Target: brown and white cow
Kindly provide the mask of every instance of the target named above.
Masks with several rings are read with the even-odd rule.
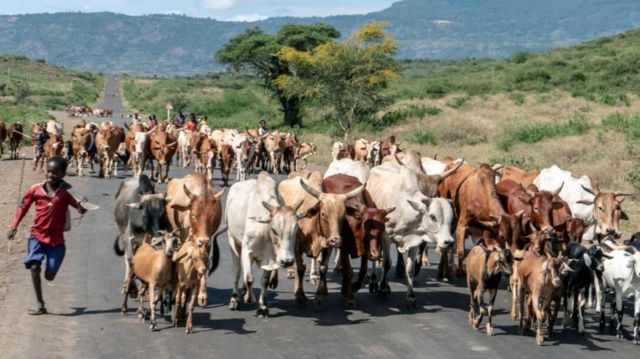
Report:
[[[294,291],[297,305],[304,306],[307,300],[303,288],[303,280],[306,267],[303,260],[303,253],[309,257],[318,259],[320,263],[320,278],[316,293],[315,301],[318,306],[324,305],[328,293],[326,279],[329,246],[338,247],[342,245],[341,233],[345,216],[348,210],[346,204],[347,200],[360,195],[365,188],[361,186],[345,194],[338,194],[326,193],[322,191],[322,174],[318,172],[312,172],[307,180],[299,176],[295,176],[281,182],[278,187],[279,193],[286,205],[292,207],[303,201],[299,211],[305,215],[299,221],[299,229],[297,237],[295,256],[296,267]]]
[[[270,167],[271,173],[275,174],[280,172],[281,168],[282,158],[285,147],[284,135],[277,131],[275,131],[267,134],[263,140],[266,153],[268,156]]]
[[[307,158],[313,155],[317,155],[317,146],[310,142],[302,142],[299,146],[295,155],[294,171],[297,171],[299,169],[305,169],[307,165]],[[300,161],[303,161],[302,165],[299,164]]]
[[[137,123],[127,127],[128,131],[125,142],[127,149],[131,155],[131,162],[133,170],[133,176],[138,177],[142,174],[147,162],[152,160],[149,137],[155,130],[146,131],[142,124]]]
[[[183,242],[193,242],[196,246],[205,248],[208,254],[212,246],[212,238],[220,224],[222,215],[221,198],[225,190],[216,192],[204,174],[198,173],[169,181],[167,188],[167,196],[171,199],[166,206],[166,211],[171,231],[178,231],[179,235]],[[198,301],[201,306],[205,306],[207,301],[206,284],[206,277],[202,277],[198,297]],[[213,242],[213,255],[219,255],[216,241]]]
[[[157,162],[157,171],[151,178],[158,178],[159,182],[164,182],[168,181],[169,171],[173,156],[175,154],[177,145],[175,138],[166,131],[158,129],[150,135],[150,149],[152,158]],[[151,162],[151,169],[153,173],[153,162]]]
[[[100,124],[96,138],[96,143],[101,163],[101,174],[106,178],[110,178],[112,174],[117,175],[116,154],[121,143],[124,143],[125,139],[125,133],[123,129],[115,125],[109,121],[107,121]]]
[[[78,125],[73,128],[71,137],[73,158],[75,163],[77,174],[79,176],[84,176],[84,166],[87,161],[91,167],[92,172],[93,170],[93,161],[89,157],[88,149],[90,145],[91,141],[91,136],[89,132],[83,125]]]
[[[58,157],[62,156],[63,149],[64,145],[64,141],[62,135],[56,134],[51,134],[49,138],[44,145],[44,160],[45,162],[54,157]]]

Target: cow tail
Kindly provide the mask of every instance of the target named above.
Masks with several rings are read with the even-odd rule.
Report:
[[[209,277],[217,268],[219,264],[220,256],[220,250],[218,244],[217,237],[221,234],[225,232],[223,231],[219,231],[219,232],[215,234],[212,240],[211,259],[211,263],[210,268],[208,273]],[[226,232],[226,227],[225,230]]]
[[[122,256],[125,254],[124,250],[120,248],[120,242],[119,244],[120,236],[121,235],[117,235],[114,242],[114,250],[117,256]]]

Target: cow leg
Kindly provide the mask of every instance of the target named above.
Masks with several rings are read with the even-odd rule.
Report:
[[[617,315],[616,332],[616,336],[618,339],[622,339],[623,337],[622,327],[623,311],[622,291],[617,289],[615,291],[615,303]]]
[[[182,293],[183,289],[179,284],[177,287],[176,285],[175,298],[175,305],[173,313],[172,321],[172,325],[173,327],[177,327],[182,305]]]
[[[405,264],[403,256],[400,252],[396,250],[397,256],[395,271],[395,278],[401,280],[399,279],[404,279],[406,278],[405,273]]]
[[[603,291],[603,284],[601,280],[601,277],[597,274],[593,276],[593,286],[595,293],[595,302],[596,312],[599,312],[601,310]],[[593,299],[591,296],[591,290],[589,291],[590,297],[589,307],[592,308],[594,303],[593,304]]]
[[[306,269],[302,256],[302,250],[298,245],[296,249],[295,268],[295,277],[294,292],[296,300],[296,304],[299,306],[305,306],[307,301],[306,295],[305,295],[303,287],[303,282],[304,276]]]
[[[525,293],[524,289],[520,283],[518,283],[517,286],[517,301],[519,305],[519,320],[518,335],[523,335],[524,333],[524,315],[525,297]]]
[[[463,263],[465,255],[465,248],[464,246],[465,242],[465,238],[467,230],[466,221],[459,220],[455,232],[455,248],[458,261],[457,261],[455,274],[459,277],[462,277],[464,273],[463,267]]]
[[[634,332],[633,336],[634,338],[634,344],[636,345],[640,344],[640,290],[636,289],[635,291],[634,302]]]
[[[578,303],[578,334],[583,335],[585,330],[584,325],[584,314],[586,303],[586,301],[585,294],[584,289],[579,292]]]
[[[335,251],[336,255],[334,261],[334,273],[337,274],[341,274],[342,272],[342,267],[341,252],[344,252],[339,248],[338,247]],[[333,251],[330,247],[328,254],[329,258],[331,256],[331,252],[333,252]]]
[[[319,262],[319,272],[320,278],[316,293],[315,300],[315,304],[320,307],[322,307],[326,303],[326,299],[328,295],[327,282],[326,278],[327,274],[328,259],[328,249],[322,250]]]
[[[340,261],[342,264],[343,271],[342,288],[342,293],[345,298],[345,307],[350,308],[355,308],[356,304],[355,294],[354,294],[352,286],[353,270],[350,262],[349,255],[346,250],[341,250],[339,254]]]
[[[188,309],[188,316],[185,328],[185,333],[189,334],[192,333],[193,319],[193,313],[196,302],[196,297],[195,292],[198,288],[196,284],[196,286],[192,287],[190,291],[191,292],[190,299],[189,301],[187,311]]]
[[[309,272],[310,281],[312,285],[317,286],[319,284],[320,278],[318,268],[318,259],[314,258],[311,258],[310,263],[310,274]]]
[[[144,307],[144,299],[146,292],[148,288],[149,287],[142,283],[138,291],[138,295],[137,299],[139,303],[138,310],[137,309],[138,318],[139,318],[143,321],[145,321],[147,316]]]
[[[272,174],[277,174],[277,168],[275,160],[275,153],[272,151],[270,151],[269,154],[271,170]]]
[[[480,314],[478,309],[478,305],[476,295],[478,284],[473,282],[468,279],[467,284],[469,291],[469,310],[468,317],[469,325],[476,329],[478,328],[475,324],[475,318]]]
[[[543,319],[545,314],[540,302],[540,298],[536,295],[532,295],[533,307],[533,311],[536,317],[536,341],[538,345],[542,345],[544,341],[544,338],[542,330],[542,325]]]
[[[239,305],[239,301],[238,286],[241,274],[241,266],[240,259],[237,253],[241,253],[241,249],[235,246],[235,240],[229,237],[234,274],[234,283],[231,297],[229,305],[229,310],[237,310]]]
[[[251,254],[249,250],[245,249],[240,255],[243,272],[243,278],[246,289],[243,300],[247,304],[252,304],[256,303],[256,299],[253,290],[253,284],[254,280],[251,269],[251,265],[252,261],[251,258]]]
[[[381,281],[379,285],[379,290],[378,295],[383,296],[389,294],[391,291],[390,287],[388,283],[388,278],[387,280],[388,273],[391,267],[390,255],[389,250],[390,252],[390,243],[387,237],[383,242],[383,246],[382,250],[383,254],[383,271]]]
[[[361,289],[364,279],[367,275],[368,263],[367,255],[366,254],[361,256],[361,263],[357,279],[355,280],[357,281],[352,284],[352,289],[354,293]]]
[[[263,273],[261,283],[261,291],[259,296],[258,303],[257,316],[260,317],[267,318],[269,315],[267,299],[267,289],[270,279],[271,271],[263,270]]]
[[[197,294],[198,305],[204,308],[207,304],[208,302],[208,298],[206,282],[207,277],[206,275],[202,275],[199,280],[198,295]]]
[[[157,326],[155,318],[156,307],[157,295],[155,285],[155,283],[150,283],[149,286],[149,295],[150,325],[149,327],[151,331],[155,331],[157,328]]]
[[[517,306],[518,300],[518,292],[517,285],[518,287],[517,276],[517,265],[514,264],[512,274],[509,278],[509,286],[511,289],[512,302],[511,305],[511,317],[514,321],[518,320],[518,310]]]
[[[419,246],[414,246],[408,250],[407,255],[407,259],[405,265],[405,270],[407,287],[406,300],[408,308],[416,308],[417,306],[415,294],[413,290],[414,272],[414,267],[415,263],[414,259],[419,251]]]
[[[489,304],[487,307],[486,313],[488,318],[488,322],[486,326],[486,329],[487,335],[492,336],[494,335],[493,327],[492,322],[492,318],[494,305],[497,293],[497,288],[493,288],[489,289]]]

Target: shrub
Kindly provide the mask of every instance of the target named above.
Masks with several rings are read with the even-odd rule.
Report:
[[[582,116],[576,116],[564,122],[529,124],[514,124],[507,126],[499,136],[497,144],[499,148],[506,151],[515,143],[535,143],[545,139],[567,136],[584,134],[591,128],[591,124]]]
[[[524,63],[528,60],[534,56],[533,54],[528,52],[523,51],[519,51],[514,53],[513,53],[510,60],[515,63],[520,64]]]
[[[437,142],[434,134],[430,130],[426,130],[417,133],[410,137],[409,141],[412,143],[420,145],[427,145],[425,144],[437,145]]]
[[[470,98],[470,96],[464,95],[465,96],[461,96],[455,97],[449,101],[447,103],[448,106],[457,109],[462,107]]]

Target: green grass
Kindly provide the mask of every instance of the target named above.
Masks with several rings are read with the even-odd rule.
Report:
[[[431,131],[427,130],[416,133],[408,140],[412,143],[420,145],[425,145],[429,144],[433,145],[437,145],[437,142],[435,134]]]
[[[507,151],[510,147],[516,143],[535,143],[545,139],[575,135],[580,135],[586,133],[592,126],[584,117],[576,115],[576,116],[566,121],[551,123],[540,123],[532,124],[520,123],[512,124],[506,127],[499,136],[497,142],[497,146],[501,149]]]

